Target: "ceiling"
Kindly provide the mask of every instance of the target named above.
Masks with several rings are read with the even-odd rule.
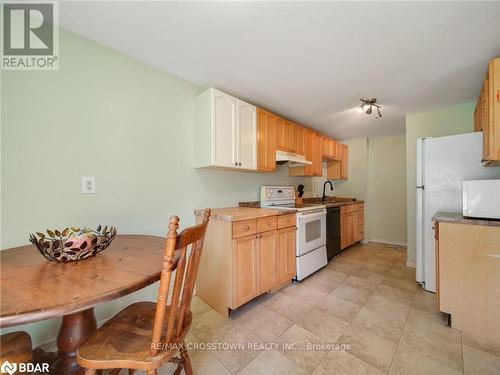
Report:
[[[404,115],[476,100],[489,58],[500,56],[500,2],[367,2],[289,2],[201,2],[114,2],[68,2],[60,4],[60,23],[62,27],[101,43],[145,63],[205,87],[215,87],[336,138],[374,137],[404,132]],[[376,97],[383,108],[383,119],[355,112],[362,98]]]

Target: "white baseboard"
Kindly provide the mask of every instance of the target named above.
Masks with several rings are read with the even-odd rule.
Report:
[[[388,240],[375,238],[372,238],[368,241],[371,242],[379,243],[383,244],[394,245],[403,247],[407,247],[407,243],[400,242]]]
[[[416,260],[414,259],[407,259],[406,266],[407,264],[407,268],[408,267],[416,268]]]

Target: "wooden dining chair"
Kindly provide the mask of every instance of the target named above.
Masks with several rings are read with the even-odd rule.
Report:
[[[211,211],[206,208],[202,224],[188,228],[177,234],[179,219],[176,215],[170,219],[164,254],[157,302],[138,302],[127,307],[108,321],[84,342],[77,352],[77,361],[85,370],[86,375],[95,374],[97,370],[112,369],[115,374],[125,367],[131,374],[136,370],[146,371],[148,375],[157,374],[157,369],[167,361],[177,364],[174,374],[179,374],[182,368],[187,375],[192,374],[191,364],[185,345],[184,339],[191,326],[192,320],[190,306],[203,247],[203,243]],[[173,278],[173,288],[169,297]]]
[[[0,336],[0,362],[2,365],[7,361],[12,364],[23,363],[31,363],[33,358],[32,355],[32,343],[30,335],[23,331],[18,331],[9,333]],[[19,374],[19,371],[16,371],[12,374]]]

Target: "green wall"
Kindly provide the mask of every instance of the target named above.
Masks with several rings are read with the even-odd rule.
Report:
[[[416,181],[416,142],[417,138],[426,137],[434,137],[465,133],[473,131],[473,114],[475,106],[475,102],[471,102],[465,104],[444,108],[430,112],[408,115],[406,118],[406,132],[407,194],[407,222],[408,244],[408,259],[409,263],[414,263],[416,255],[415,249],[416,243],[416,233],[415,229],[416,223],[416,195],[415,191]]]
[[[369,201],[370,209],[369,214],[370,240],[376,242],[392,243],[400,245],[406,245],[407,241],[406,214],[406,159],[405,134],[390,136],[369,139]]]
[[[192,165],[193,153],[193,98],[202,88],[140,63],[130,58],[70,33],[60,31],[60,71],[8,71],[2,73],[1,184],[1,249],[28,244],[28,233],[49,228],[62,228],[69,225],[92,226],[102,223],[116,226],[120,233],[166,234],[168,217],[175,214],[180,216],[182,227],[194,224],[193,210],[197,208],[233,206],[239,201],[258,200],[260,184],[297,184],[301,179],[288,177],[287,167],[282,167],[274,174],[263,174],[193,169]],[[136,299],[155,299],[157,286],[152,286],[123,299],[99,306],[97,310],[98,321],[104,319],[121,307]],[[59,321],[49,321],[22,327],[30,332],[36,345],[54,338]],[[80,176],[96,176],[96,194],[86,195],[80,193]]]

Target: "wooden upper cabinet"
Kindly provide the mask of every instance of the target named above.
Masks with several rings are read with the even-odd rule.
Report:
[[[349,157],[348,146],[340,143],[336,143],[336,153],[337,155],[335,159],[329,159],[327,162],[327,179],[338,180],[344,180],[348,179],[348,169]]]
[[[293,124],[286,120],[282,118],[278,117],[277,120],[277,148],[283,151],[292,151],[293,146],[293,142],[292,129]]]
[[[322,136],[319,134],[311,130],[303,128],[304,132],[304,155],[307,161],[311,161],[313,163],[311,165],[307,165],[294,167],[289,167],[289,175],[294,176],[322,176]]]
[[[323,172],[322,145],[322,139],[321,135],[312,131],[308,131],[306,135],[306,151],[305,155],[307,160],[312,162],[312,165],[305,166],[305,176],[317,176],[321,177]]]
[[[296,124],[292,124],[292,152],[298,154],[305,155],[306,132],[305,128]]]
[[[348,146],[343,144],[341,146],[341,164],[340,179],[346,180],[348,177],[348,165],[349,159]]]
[[[289,175],[296,176],[323,176],[323,161],[335,161],[339,167],[329,168],[330,172],[335,169],[334,177],[326,176],[331,179],[347,179],[347,150],[334,140],[305,127],[287,120],[267,111],[213,88],[209,88],[195,97],[194,103],[195,108],[194,115],[195,120],[194,139],[194,164],[195,168],[216,167],[229,169],[265,172],[272,172],[276,170],[276,150],[294,153],[303,156],[313,164],[289,168]],[[482,113],[478,109],[474,118],[479,119]],[[489,135],[488,130],[484,126],[480,128]]]
[[[330,138],[323,136],[322,137],[322,157],[328,160],[329,159],[338,159],[340,158],[339,149],[339,144],[334,140]]]
[[[271,113],[259,108],[257,112],[257,169],[261,171],[271,172],[276,170],[276,150],[277,144],[278,122],[278,117]]]
[[[485,165],[500,165],[500,56],[490,61],[488,67],[483,83],[474,114],[474,127],[475,131],[483,131],[483,161]]]

